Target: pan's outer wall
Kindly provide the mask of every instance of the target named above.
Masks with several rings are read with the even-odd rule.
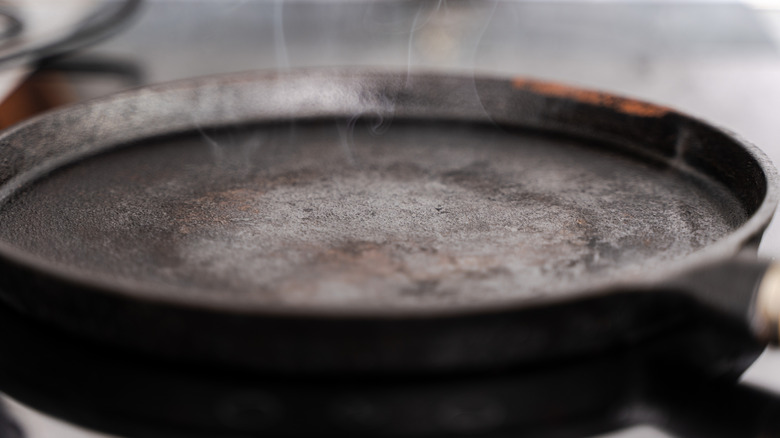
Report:
[[[252,122],[323,118],[393,110],[395,117],[492,123],[529,127],[612,142],[646,156],[693,168],[722,181],[737,197],[751,217],[738,231],[692,257],[686,268],[729,257],[758,241],[772,214],[776,202],[775,171],[760,152],[707,125],[664,108],[607,95],[540,82],[429,75],[403,75],[357,72],[308,71],[295,74],[245,74],[192,80],[145,88],[43,115],[0,136],[0,198],[5,198],[31,176],[50,170],[69,161],[142,138],[191,130],[193,126],[224,126]],[[433,370],[500,365],[548,359],[635,341],[637,336],[660,331],[685,319],[685,307],[678,298],[662,293],[613,294],[600,287],[571,293],[576,302],[501,304],[486,307],[404,314],[292,312],[281,309],[240,309],[221,302],[185,302],[175,297],[164,299],[127,280],[91,277],[48,264],[0,243],[0,298],[19,311],[80,334],[173,358],[234,364],[258,369],[309,372]],[[668,270],[647,273],[648,284],[677,273]],[[613,291],[632,289],[625,286],[608,288]]]

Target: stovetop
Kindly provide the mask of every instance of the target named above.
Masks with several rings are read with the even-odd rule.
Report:
[[[622,94],[673,107],[728,129],[761,147],[776,163],[780,163],[775,107],[780,101],[780,9],[771,2],[651,2],[407,1],[359,1],[321,2],[266,0],[151,0],[123,33],[77,54],[48,61],[8,101],[35,102],[35,108],[10,119],[0,113],[0,123],[8,125],[39,110],[142,85],[195,76],[256,69],[284,70],[306,66],[370,66],[384,68],[537,77]],[[768,349],[743,375],[739,386],[728,379],[713,379],[680,365],[654,347],[566,363],[477,375],[382,380],[282,381],[255,376],[227,375],[126,361],[122,352],[92,351],[90,345],[42,334],[2,313],[3,330],[24,334],[5,337],[8,352],[30,353],[28,373],[19,373],[17,384],[34,388],[24,401],[5,396],[0,418],[0,436],[78,438],[107,436],[97,431],[122,431],[129,436],[149,436],[159,421],[154,412],[173,412],[191,426],[178,437],[211,431],[208,421],[193,421],[210,399],[217,418],[241,436],[259,436],[268,422],[308,409],[314,437],[317,421],[338,421],[353,435],[381,436],[400,424],[429,429],[432,436],[587,436],[625,438],[759,436],[760,430],[780,431],[770,420],[780,409],[772,393],[780,393],[780,352]],[[89,410],[59,406],[56,394],[84,393],[83,400],[125,401],[144,413],[138,425],[89,414]],[[768,229],[759,252],[766,258],[780,254],[780,225]],[[107,380],[88,379],[99,368],[114,377]],[[685,334],[700,344],[714,334]],[[161,436],[175,433],[161,426]]]

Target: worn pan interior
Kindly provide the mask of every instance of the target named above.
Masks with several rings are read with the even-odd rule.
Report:
[[[146,325],[155,308],[187,309],[219,315],[314,317],[431,318],[537,305],[600,289],[609,284],[654,281],[684,267],[732,254],[759,238],[774,205],[773,172],[758,151],[713,128],[662,107],[541,82],[428,75],[403,75],[341,71],[309,71],[285,74],[247,74],[200,79],[142,89],[46,115],[0,137],[0,256],[5,274],[0,296],[21,310],[89,332],[108,331],[119,319]],[[107,301],[145,303],[139,312],[103,303]]]

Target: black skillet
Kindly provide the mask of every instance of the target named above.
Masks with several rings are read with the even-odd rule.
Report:
[[[3,133],[0,142],[0,298],[16,310],[69,331],[170,358],[287,372],[426,371],[497,366],[557,359],[640,342],[695,320],[742,327],[763,342],[777,341],[777,272],[751,257],[777,203],[776,172],[761,152],[720,130],[666,108],[599,93],[528,80],[322,70],[285,73],[251,73],[195,79],[139,89],[53,112]]]

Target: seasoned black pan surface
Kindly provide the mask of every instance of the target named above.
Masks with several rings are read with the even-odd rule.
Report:
[[[402,308],[425,306],[458,306],[505,299],[534,298],[598,279],[641,273],[650,266],[681,260],[739,227],[748,217],[737,198],[720,184],[690,171],[640,159],[600,144],[479,124],[387,122],[378,133],[374,126],[343,121],[256,126],[156,139],[114,150],[61,169],[18,192],[0,209],[0,239],[60,265],[113,277],[142,280],[150,286],[174,286],[177,293],[257,305]]]

